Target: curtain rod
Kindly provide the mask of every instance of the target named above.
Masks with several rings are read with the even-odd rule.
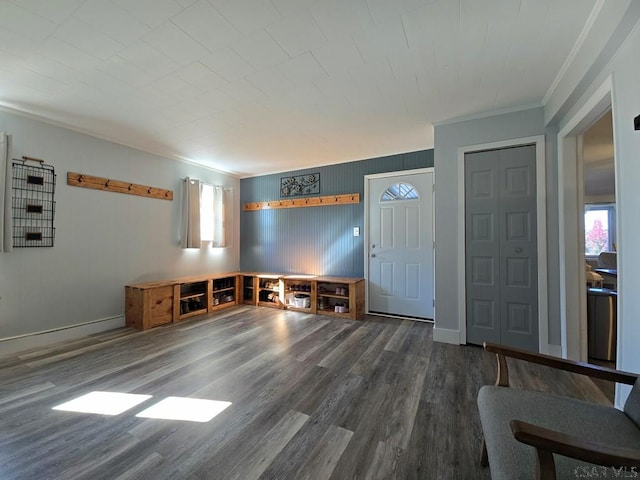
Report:
[[[211,184],[201,181],[197,179],[193,178],[187,176],[183,178],[184,181],[191,180],[197,180],[201,182],[202,183],[218,188],[222,188],[226,191],[232,191],[233,189],[233,187],[227,187],[223,185]]]

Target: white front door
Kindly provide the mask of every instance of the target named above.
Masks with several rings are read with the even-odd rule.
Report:
[[[433,264],[434,260],[433,231],[433,170],[414,173],[394,173],[367,177],[368,227],[367,238],[368,306],[368,312],[426,319],[434,319],[434,279]]]

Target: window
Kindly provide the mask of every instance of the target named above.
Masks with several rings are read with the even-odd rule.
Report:
[[[203,246],[220,247],[226,247],[228,243],[232,243],[228,229],[227,219],[233,218],[231,197],[232,189],[217,185],[215,186],[202,183],[198,180],[186,177],[183,182],[184,187],[183,192],[182,221],[181,244],[182,248],[199,248]]]
[[[400,200],[409,200],[418,199],[419,196],[414,186],[404,183],[400,182],[389,187],[384,191],[381,197],[381,202],[395,201]]]
[[[616,251],[616,219],[615,204],[592,204],[585,206],[584,218],[585,232],[585,255],[591,257],[595,257],[604,251]]]
[[[224,187],[220,186],[213,186],[202,183],[200,195],[200,230],[201,240],[204,244],[208,242],[212,247],[225,247],[227,243],[226,240],[226,192]]]

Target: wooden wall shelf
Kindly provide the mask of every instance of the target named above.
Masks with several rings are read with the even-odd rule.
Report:
[[[114,192],[166,200],[173,201],[173,191],[165,189],[105,178],[72,172],[67,172],[67,184],[73,186]]]
[[[330,195],[326,196],[311,197],[261,202],[249,202],[243,204],[243,211],[255,211],[267,209],[297,208],[306,207],[328,206],[346,204],[355,204],[360,202],[360,196],[358,192],[351,194]]]

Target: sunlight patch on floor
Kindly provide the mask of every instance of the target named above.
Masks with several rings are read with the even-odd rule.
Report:
[[[189,398],[181,397],[168,397],[136,415],[136,417],[147,418],[190,421],[197,422],[208,422],[232,404],[231,402]]]
[[[152,397],[151,395],[132,394],[124,393],[100,391],[94,391],[59,405],[52,408],[54,410],[66,411],[82,413],[88,413],[108,415],[118,415],[136,406]]]

